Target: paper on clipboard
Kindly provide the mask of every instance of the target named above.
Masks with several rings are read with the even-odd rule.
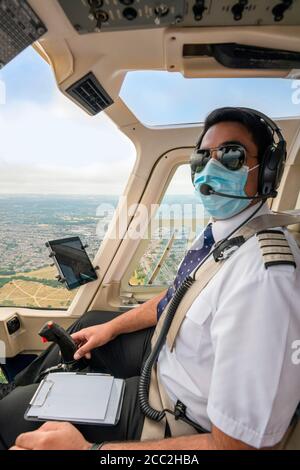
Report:
[[[25,416],[26,419],[47,420],[61,420],[86,423],[92,423],[115,424],[120,412],[120,403],[123,397],[124,381],[105,374],[89,373],[85,374],[79,373],[61,373],[50,373],[41,383],[33,397],[27,410]]]

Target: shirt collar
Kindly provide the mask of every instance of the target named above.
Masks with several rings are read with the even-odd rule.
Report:
[[[240,213],[228,219],[220,220],[215,220],[217,221],[209,220],[212,224],[212,231],[215,242],[216,243],[228,236],[228,235],[244,221],[257,209],[260,202],[246,209]],[[255,214],[254,218],[260,215],[268,214],[273,212],[269,208],[269,207],[266,201],[256,214]]]

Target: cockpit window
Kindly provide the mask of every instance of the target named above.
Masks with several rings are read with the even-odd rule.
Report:
[[[109,222],[127,181],[135,159],[135,150],[133,145],[106,115],[102,115],[92,118],[63,96],[57,89],[51,69],[31,47],[23,52],[0,72],[0,127],[1,131],[0,176],[0,306],[17,306],[37,308],[67,308],[76,292],[65,289],[55,278],[56,270],[49,266],[51,262],[45,245],[45,241],[78,235],[89,246],[87,250],[92,260],[97,251]],[[105,211],[98,210],[105,204]]]
[[[132,272],[129,281],[130,287],[141,286],[148,286],[153,285],[157,287],[166,287],[174,280],[179,264],[199,232],[200,232],[208,221],[207,214],[204,213],[204,209],[196,195],[191,180],[189,164],[184,164],[178,167],[171,180],[162,200],[154,219],[151,224],[151,232],[145,251]]]
[[[162,125],[171,125],[203,122],[207,114],[215,108],[225,106],[244,106],[257,109],[275,118],[300,116],[300,80],[276,78],[203,78],[197,79],[185,78],[179,73],[172,73],[161,71],[136,71],[127,73],[121,91],[121,97],[127,105],[140,121],[149,126]]]

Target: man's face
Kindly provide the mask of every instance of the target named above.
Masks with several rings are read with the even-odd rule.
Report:
[[[221,122],[209,128],[204,137],[201,144],[201,149],[205,149],[218,147],[226,143],[232,142],[241,144],[246,149],[246,159],[245,164],[250,169],[259,164],[259,161],[257,156],[258,150],[249,131],[248,131],[246,127],[241,124],[234,122]],[[245,187],[245,193],[249,196],[255,196],[258,189],[258,178],[259,166],[249,173]],[[216,153],[212,152],[212,158],[216,158]],[[257,201],[253,201],[252,204],[256,202]]]

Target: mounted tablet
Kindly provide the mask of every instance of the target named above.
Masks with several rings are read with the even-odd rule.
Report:
[[[80,286],[97,279],[97,275],[96,270],[93,266],[83,245],[79,237],[72,237],[70,238],[50,241],[45,244],[50,250],[50,256],[53,260],[59,272],[59,276],[57,276],[59,282],[65,283],[67,288],[70,290],[74,289]]]

